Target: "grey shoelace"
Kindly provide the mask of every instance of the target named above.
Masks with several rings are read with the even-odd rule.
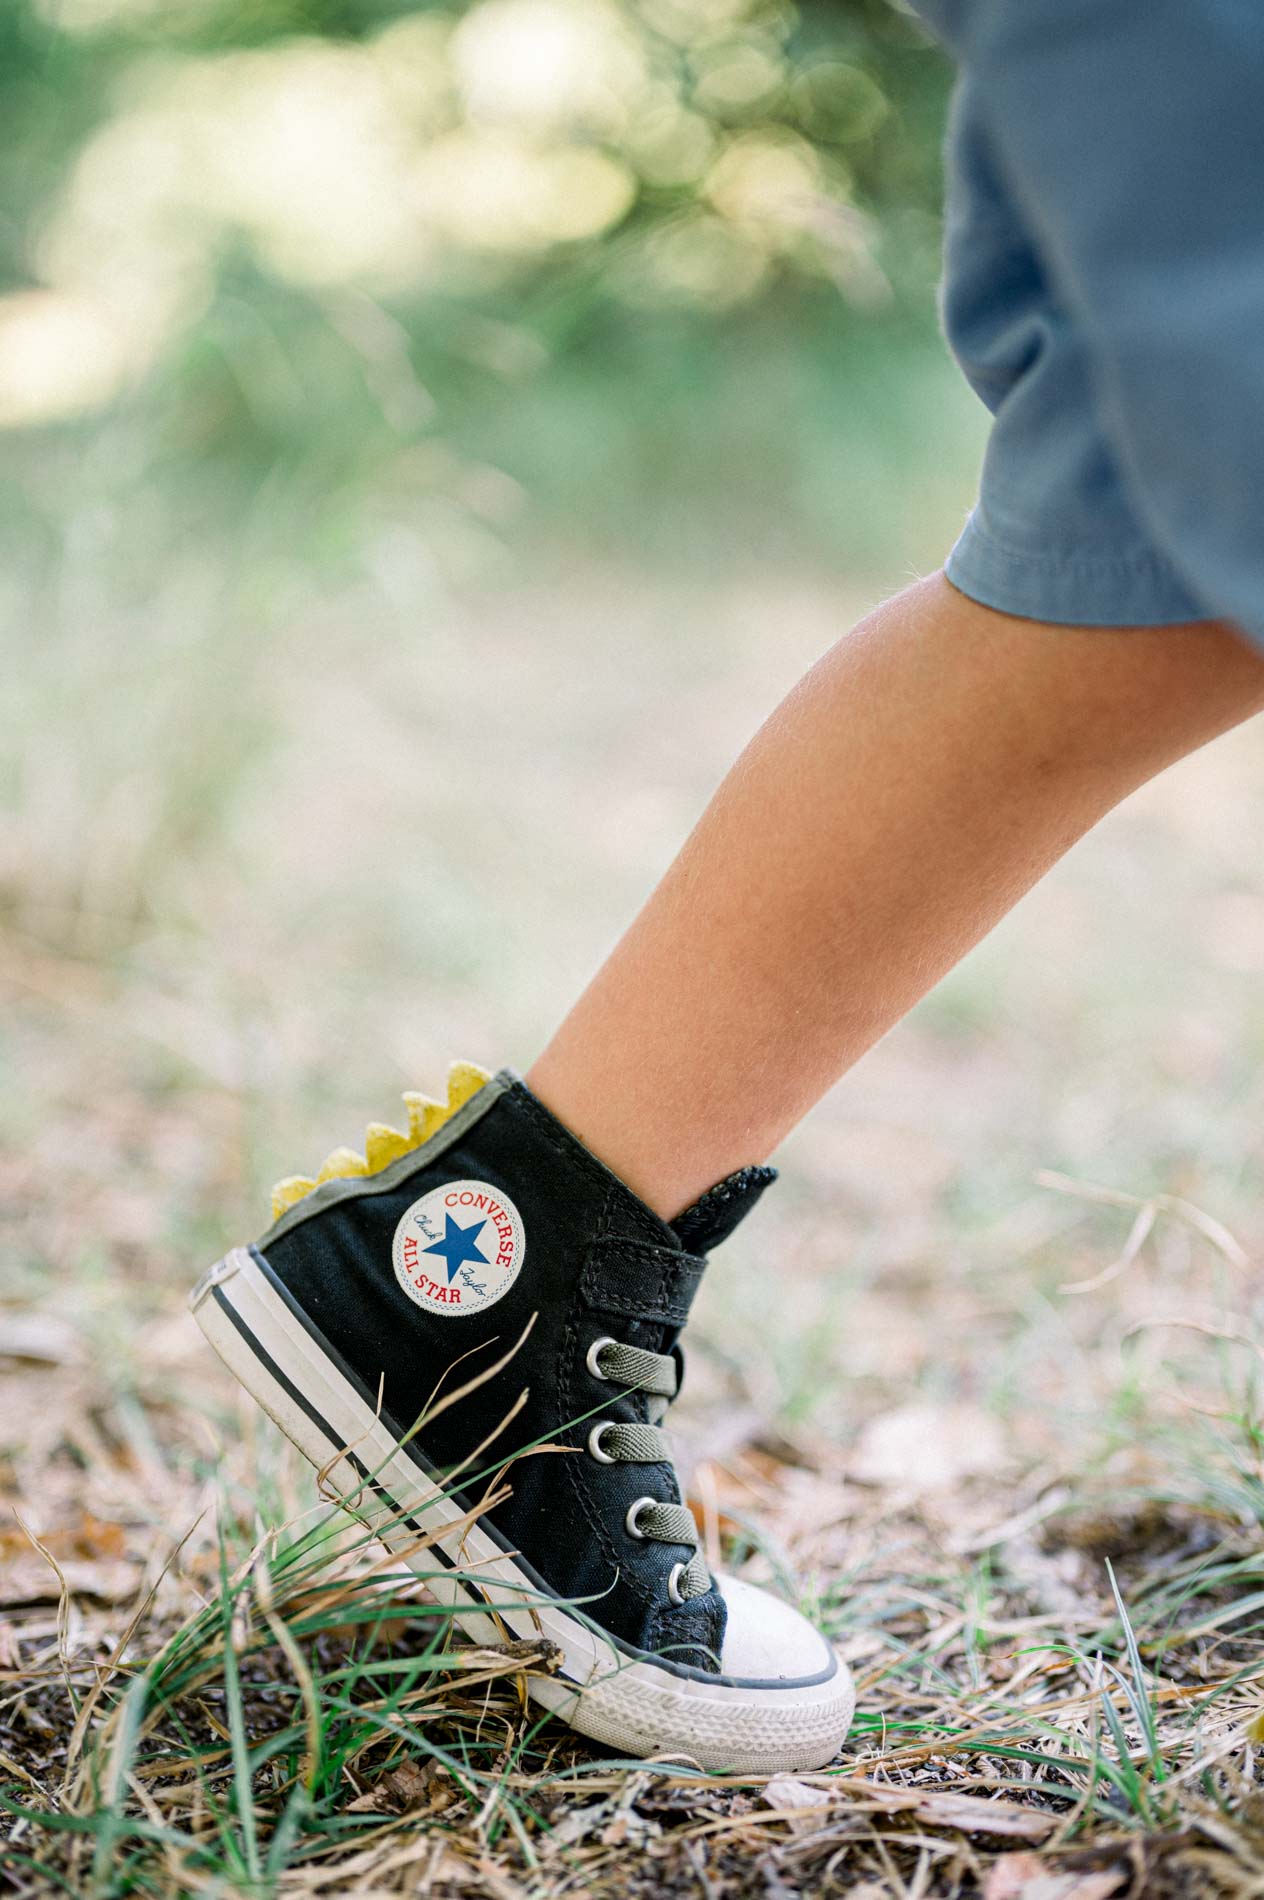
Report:
[[[588,1369],[598,1379],[649,1394],[652,1423],[625,1423],[598,1419],[589,1432],[588,1449],[593,1457],[602,1463],[672,1463],[672,1452],[661,1422],[678,1388],[678,1362],[672,1357],[603,1337],[590,1347],[587,1358]],[[635,1500],[625,1516],[625,1527],[631,1536],[690,1548],[689,1562],[676,1564],[668,1577],[668,1596],[677,1604],[709,1592],[711,1581],[693,1514],[685,1506],[646,1497]]]

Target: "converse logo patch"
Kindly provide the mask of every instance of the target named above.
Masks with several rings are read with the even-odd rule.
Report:
[[[458,1180],[431,1190],[411,1205],[397,1225],[393,1242],[393,1261],[397,1282],[417,1305],[434,1312],[457,1317],[476,1312],[500,1299],[516,1281],[525,1255],[525,1234],[519,1212],[508,1197],[479,1180]]]

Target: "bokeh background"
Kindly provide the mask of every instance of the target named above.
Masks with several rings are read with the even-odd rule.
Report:
[[[80,1097],[162,1093],[200,1079],[240,1116],[239,1192],[207,1161],[209,1218],[253,1223],[258,1187],[330,1125],[466,1055],[525,1064],[675,847],[730,758],[787,685],[856,612],[940,557],[967,508],[983,425],[938,340],[934,304],[946,66],[909,13],[880,0],[796,6],[777,0],[501,0],[427,8],[376,0],[18,0],[0,19],[0,575],[7,653],[0,796],[0,899],[13,981],[83,1001],[52,1033]],[[42,1039],[35,1058],[17,1041],[7,1108],[19,1149],[51,1125],[66,1077],[51,1078]]]
[[[166,1324],[185,1279],[262,1219],[271,1178],[309,1165],[461,1055],[524,1067],[656,877],[743,740],[813,657],[870,603],[942,558],[969,504],[986,420],[947,359],[934,315],[947,66],[908,11],[885,0],[486,0],[445,8],[342,0],[15,0],[0,17],[0,457],[5,670],[0,811],[7,1294],[111,1338],[125,1365],[139,1321]],[[1150,788],[1083,846],[825,1105],[787,1148],[788,1184],[702,1318],[740,1358],[758,1340],[759,1407],[849,1443],[866,1408],[919,1398],[1011,1408],[1043,1382],[1066,1430],[1063,1236],[1128,1224],[1032,1185],[1044,1166],[1130,1194],[1191,1193],[1232,1226],[1257,1226],[1263,904],[1257,880],[1258,744],[1249,732]],[[942,1355],[933,1334],[957,1299],[991,1316]],[[767,1248],[795,1260],[768,1313]],[[981,1290],[992,1267],[1005,1279],[999,1315]]]
[[[199,1352],[182,1294],[209,1260],[265,1223],[268,1184],[394,1113],[400,1088],[436,1088],[452,1056],[524,1067],[665,864],[738,747],[799,673],[861,610],[942,558],[969,505],[986,420],[947,359],[934,314],[946,66],[905,9],[870,0],[486,0],[428,8],[368,0],[9,0],[0,12],[0,990],[1,1482],[99,1610],[141,1588],[162,1538],[219,1479],[250,1515],[298,1479]],[[1256,1536],[1262,1485],[1256,1387],[1264,1036],[1261,745],[1251,729],[1181,767],[1117,812],[826,1101],[785,1147],[785,1181],[708,1277],[681,1431],[709,1529],[819,1608],[865,1668],[903,1694],[931,1621],[953,1631],[934,1652],[964,1694],[986,1686],[989,1604],[1099,1625],[1111,1612],[1100,1552],[1135,1547],[1163,1573],[1202,1536]],[[1,1608],[36,1646],[53,1642],[57,1585],[16,1529]],[[1097,1486],[1123,1530],[1041,1543],[1033,1529]]]
[[[531,1040],[593,948],[570,960],[561,919],[527,943],[517,903],[496,905],[465,822],[434,801],[487,795],[512,855],[566,858],[567,840],[548,823],[559,686],[592,694],[576,743],[612,722],[651,744],[679,679],[731,672],[722,601],[764,590],[750,633],[794,667],[855,605],[938,558],[965,509],[981,425],[937,342],[933,309],[944,66],[909,16],[879,0],[795,7],[783,0],[493,0],[444,8],[355,0],[13,0],[1,20],[0,574],[20,662],[6,752],[19,820],[4,831],[0,873],[24,929],[75,951],[124,951],[168,928],[219,942],[250,882],[251,931],[346,945],[354,968],[400,954],[421,982],[478,959],[492,993],[566,974],[528,1019],[496,1017],[483,1034]],[[498,745],[476,747],[478,789],[444,773],[439,734],[473,719]],[[678,823],[650,824],[660,773],[646,763],[643,864],[657,867]],[[829,625],[803,633],[803,593],[823,586]],[[736,740],[766,709],[756,690],[729,731]]]

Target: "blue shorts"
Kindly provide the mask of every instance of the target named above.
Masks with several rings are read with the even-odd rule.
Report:
[[[964,593],[1012,614],[1071,624],[1138,625],[1223,617],[1264,645],[1264,0],[914,0],[960,63],[949,139],[943,316],[949,343],[972,385],[994,415],[977,504],[947,564],[947,574]]]

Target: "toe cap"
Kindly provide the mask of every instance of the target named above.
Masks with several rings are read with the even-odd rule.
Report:
[[[724,1675],[745,1680],[787,1683],[816,1679],[833,1673],[837,1666],[836,1654],[821,1633],[791,1605],[753,1585],[731,1576],[717,1577],[728,1611],[720,1665]]]

